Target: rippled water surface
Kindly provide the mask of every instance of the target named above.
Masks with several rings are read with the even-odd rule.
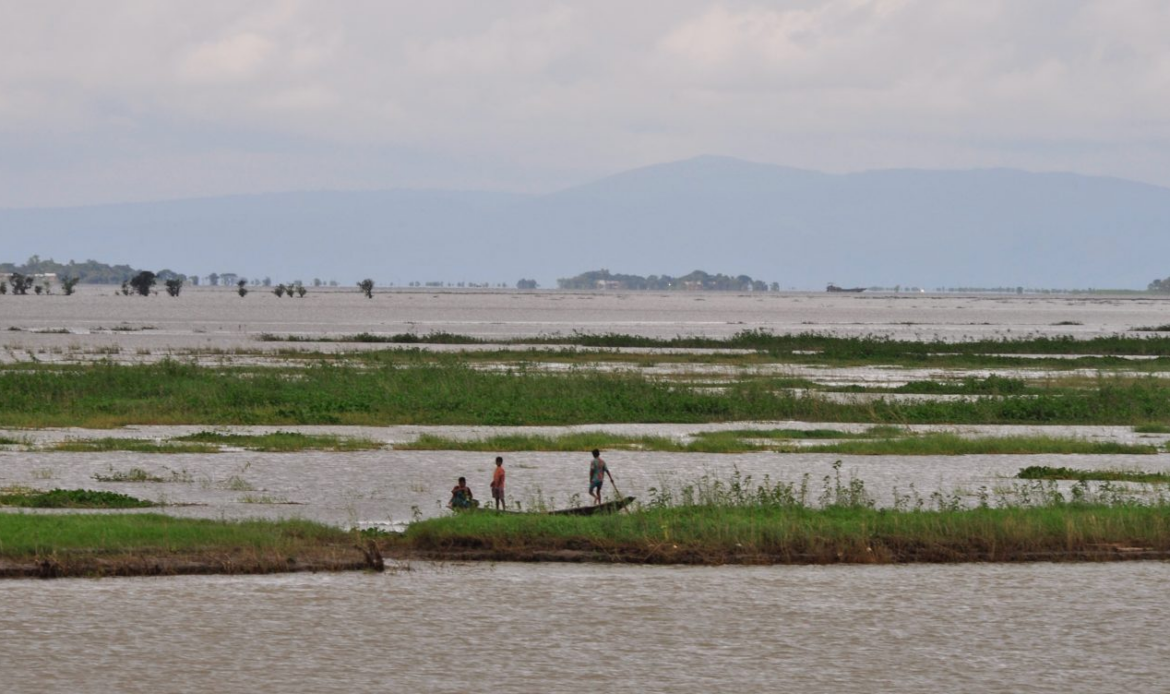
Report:
[[[680,568],[558,565],[435,566],[417,563],[411,572],[368,574],[101,580],[15,581],[1,584],[0,692],[23,692],[581,692],[1053,692],[1164,692],[1170,672],[1170,647],[1163,630],[1170,611],[1164,596],[1170,565],[1161,563],[984,565],[877,567]]]

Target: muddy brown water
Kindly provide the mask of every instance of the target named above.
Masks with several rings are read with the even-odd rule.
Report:
[[[10,694],[57,692],[583,692],[965,692],[996,693],[1164,692],[1170,672],[1170,645],[1163,633],[1170,612],[1164,594],[1170,563],[1143,563],[840,567],[688,568],[569,565],[414,565],[412,571],[366,574],[6,582],[0,585],[1,690]]]

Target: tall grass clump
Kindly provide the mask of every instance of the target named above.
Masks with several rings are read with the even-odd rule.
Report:
[[[581,517],[479,512],[416,522],[395,543],[401,550],[429,556],[498,559],[583,559],[661,563],[863,563],[1102,559],[1144,556],[1159,558],[1170,555],[1170,500],[1164,495],[1142,497],[1109,486],[1080,483],[1064,490],[1049,482],[1029,482],[1009,490],[981,491],[970,501],[959,494],[896,494],[896,508],[878,509],[860,479],[842,476],[839,463],[817,484],[806,475],[796,482],[755,481],[737,473],[726,479],[705,478],[682,487],[651,490],[649,500],[633,513]]]

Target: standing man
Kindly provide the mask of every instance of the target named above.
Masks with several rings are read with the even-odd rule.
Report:
[[[589,492],[594,501],[595,505],[600,505],[602,497],[601,491],[604,483],[604,479],[607,475],[613,484],[612,477],[604,460],[600,459],[600,450],[595,448],[592,452],[593,458],[590,465],[590,479]]]
[[[506,509],[504,486],[505,488],[505,472],[503,466],[503,457],[497,456],[495,460],[495,468],[490,486],[492,497],[495,502],[495,506],[496,510]]]

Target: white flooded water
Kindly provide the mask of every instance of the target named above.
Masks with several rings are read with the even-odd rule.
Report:
[[[127,693],[186,692],[797,692],[839,694],[870,692],[1054,693],[1165,692],[1170,672],[1170,647],[1163,631],[1170,612],[1164,595],[1170,564],[1163,563],[1069,564],[686,568],[576,565],[415,565],[411,571],[367,574],[33,581],[21,580],[1,583],[0,691],[15,694],[55,692]]]
[[[711,692],[1164,692],[1170,671],[1170,651],[1162,632],[1170,612],[1164,595],[1170,563],[685,568],[628,566],[417,564],[384,574],[305,575],[0,582],[0,692],[472,692]],[[962,339],[1050,334],[1084,337],[1170,323],[1170,301],[1150,298],[950,296],[393,291],[364,300],[355,290],[311,291],[305,299],[280,299],[258,289],[242,300],[229,289],[188,288],[179,299],[114,296],[112,287],[86,287],[78,297],[0,297],[0,362],[87,359],[150,360],[193,350],[355,349],[384,346],[257,342],[260,333],[316,335],[447,331],[490,338],[573,332],[727,336],[745,328],[889,335],[904,339]],[[0,446],[0,486],[108,489],[173,504],[165,512],[202,518],[304,517],[342,526],[392,527],[440,513],[456,477],[466,475],[477,495],[486,497],[494,453],[400,451],[194,454],[60,453]],[[1001,488],[1024,465],[1170,470],[1170,456],[1061,456],[863,457],[805,453],[720,455],[617,451],[606,455],[623,493],[646,498],[652,489],[736,473],[792,482],[809,474],[814,498],[836,459],[884,505],[912,484],[923,495]],[[505,453],[510,499],[560,506],[585,493],[587,453]],[[425,431],[469,439],[505,432],[556,433],[589,429],[680,437],[748,424],[596,426],[585,422],[573,427],[283,427],[292,430],[369,437],[393,445]],[[914,427],[976,436],[1043,433],[1163,445],[1166,436],[1144,437],[1125,427],[947,427]],[[886,385],[964,375],[923,370],[786,368],[785,374],[827,382]],[[164,439],[207,427],[131,427],[114,431],[52,430],[0,432],[39,445],[74,437],[129,436]],[[135,467],[187,481],[132,484],[99,482],[94,477]],[[756,421],[755,427],[865,429],[864,425]]]
[[[845,335],[881,334],[906,339],[963,339],[1053,334],[1087,337],[1170,323],[1170,299],[1142,296],[1113,297],[968,295],[687,292],[664,293],[646,292],[583,293],[550,291],[386,290],[367,300],[355,288],[312,289],[304,299],[278,297],[260,288],[240,299],[231,288],[189,287],[178,298],[122,296],[111,286],[84,286],[75,296],[0,296],[0,345],[12,349],[119,347],[130,352],[138,350],[256,348],[259,334],[344,335],[365,332],[384,334],[442,331],[486,338],[555,334],[615,332],[660,337],[683,335],[728,336],[741,330],[762,328],[779,333],[817,331]],[[297,348],[297,344],[281,343],[279,348]],[[331,349],[328,345],[314,344],[311,349]]]

